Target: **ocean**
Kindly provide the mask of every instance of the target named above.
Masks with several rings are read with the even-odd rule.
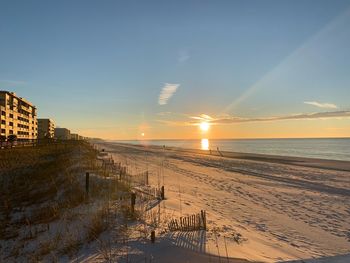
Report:
[[[314,158],[336,160],[350,161],[350,138],[310,138],[305,139],[209,139],[187,140],[132,140],[114,141],[118,142],[145,145],[152,145],[177,147],[193,149],[212,150],[216,150],[218,146],[221,151],[226,151],[247,153],[268,154],[272,155],[289,156]]]

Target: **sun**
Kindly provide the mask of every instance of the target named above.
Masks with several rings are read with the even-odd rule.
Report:
[[[209,130],[210,124],[207,122],[201,122],[199,125],[201,131],[205,132]]]

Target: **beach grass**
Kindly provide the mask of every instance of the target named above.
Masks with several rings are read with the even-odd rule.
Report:
[[[6,260],[27,260],[31,254],[32,261],[49,260],[55,261],[62,256],[74,257],[83,244],[101,242],[100,235],[110,227],[108,218],[111,209],[109,205],[114,200],[119,200],[120,196],[127,196],[130,191],[130,186],[117,180],[115,176],[105,169],[102,160],[97,157],[99,153],[90,143],[83,141],[63,141],[52,144],[42,145],[34,147],[27,147],[2,149],[0,157],[0,254],[6,252],[5,256],[0,258]],[[86,193],[85,176],[88,171],[90,175],[90,190]],[[129,208],[119,210],[115,209],[114,213],[121,213],[122,217]],[[11,247],[11,242],[16,245]]]

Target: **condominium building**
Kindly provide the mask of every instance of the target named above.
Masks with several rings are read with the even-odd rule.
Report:
[[[35,106],[26,100],[22,98],[17,96],[14,92],[4,91],[0,91],[0,111],[1,109],[0,138],[2,140],[15,140],[13,139],[22,140],[26,140],[37,139],[38,131],[37,115]]]
[[[85,137],[78,134],[72,133],[71,134],[71,140],[85,140]]]
[[[39,120],[38,118],[38,138],[54,138],[55,132],[55,125],[52,119],[44,119],[40,118]]]
[[[55,128],[55,138],[62,140],[70,140],[71,138],[70,130],[66,128]]]
[[[74,140],[79,140],[79,135],[74,133],[71,133],[71,139]]]

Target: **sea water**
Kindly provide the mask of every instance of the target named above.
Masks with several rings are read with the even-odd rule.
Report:
[[[305,139],[209,139],[187,140],[143,140],[121,141],[116,141],[118,142],[145,145],[152,145],[187,148],[191,149],[214,150],[218,148],[222,151],[226,151],[247,153],[268,154],[272,155],[289,156],[314,158],[350,161],[350,138],[310,138]]]

